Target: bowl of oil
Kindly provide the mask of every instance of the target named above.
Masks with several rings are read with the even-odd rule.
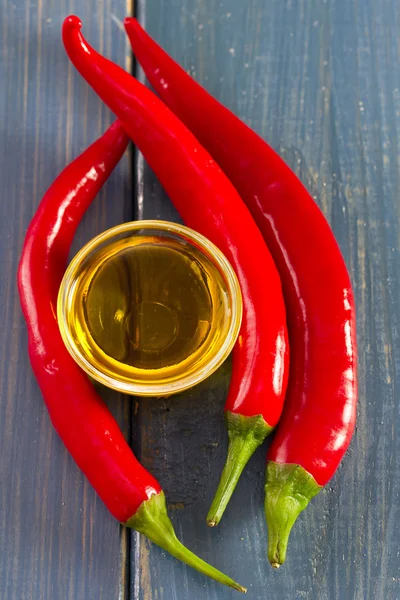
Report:
[[[87,243],[72,260],[61,283],[58,299],[57,314],[61,334],[68,351],[84,371],[96,381],[121,392],[141,396],[164,396],[180,392],[201,382],[219,367],[231,351],[239,332],[242,315],[242,301],[240,287],[234,271],[226,258],[216,246],[200,234],[180,224],[154,220],[126,223],[108,230]]]

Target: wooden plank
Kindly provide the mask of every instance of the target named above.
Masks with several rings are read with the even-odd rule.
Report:
[[[17,264],[26,228],[44,192],[61,169],[100,134],[112,120],[112,116],[68,63],[61,41],[60,30],[63,17],[76,9],[76,3],[9,1],[2,1],[0,70],[1,74],[0,115],[1,138],[0,263],[0,318],[2,330],[0,352],[0,596],[2,600],[71,600],[124,598],[129,565],[127,560],[128,540],[126,533],[110,515],[75,465],[53,430],[29,365],[25,324],[20,311],[16,285]],[[129,161],[126,155],[84,220],[74,245],[75,250],[97,233],[132,216]],[[88,39],[108,56],[124,65],[127,54],[125,38],[112,19],[113,14],[122,19],[126,13],[125,0],[92,1],[81,3],[79,9]],[[127,435],[131,402],[107,391],[104,395]]]
[[[230,374],[226,366],[207,383],[177,398],[139,402],[138,442],[143,460],[164,485],[177,531],[185,542],[206,559],[232,574],[248,588],[253,600],[311,599],[326,600],[377,600],[400,599],[400,568],[398,514],[400,503],[399,443],[395,433],[399,426],[399,389],[400,263],[400,221],[399,184],[400,74],[397,36],[400,15],[398,2],[327,0],[233,0],[229,2],[210,0],[183,0],[168,3],[139,3],[139,17],[148,30],[189,72],[264,137],[279,151],[305,182],[330,221],[350,269],[358,304],[358,335],[360,350],[360,402],[356,435],[339,472],[298,521],[293,532],[287,563],[278,573],[271,570],[265,556],[267,536],[263,513],[263,495],[265,448],[260,449],[247,468],[220,526],[215,530],[207,529],[204,521],[225,456],[226,439],[221,414]],[[205,580],[134,534],[133,541],[131,598],[138,600],[228,599],[236,594]],[[176,220],[177,215],[143,161],[139,161],[138,216]]]

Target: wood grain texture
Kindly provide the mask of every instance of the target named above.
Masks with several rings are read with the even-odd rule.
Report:
[[[138,436],[142,459],[164,485],[175,525],[186,544],[249,587],[249,597],[255,600],[305,599],[310,600],[400,600],[399,510],[400,506],[399,428],[400,224],[399,182],[400,80],[398,35],[400,7],[396,0],[349,2],[345,0],[173,0],[155,3],[142,1],[138,7],[140,19],[149,31],[197,80],[270,142],[304,181],[330,221],[351,272],[357,300],[360,359],[360,402],[356,435],[340,469],[328,487],[312,502],[293,530],[287,564],[278,572],[271,571],[265,555],[267,536],[263,513],[265,448],[260,449],[247,468],[220,526],[214,530],[207,529],[204,521],[225,457],[226,437],[221,419],[229,375],[226,365],[208,384],[174,399],[140,403]],[[134,535],[132,561],[132,598],[139,600],[229,599],[236,594],[202,578]],[[177,219],[177,215],[141,158],[136,168],[139,179],[137,213],[140,218]]]
[[[20,311],[16,282],[17,264],[26,228],[44,192],[65,165],[103,132],[113,117],[69,65],[61,43],[60,30],[63,18],[72,11],[77,10],[85,24],[85,33],[95,46],[123,65],[127,54],[125,39],[112,19],[112,13],[121,18],[126,14],[125,0],[89,1],[85,3],[2,1],[0,71],[0,169],[1,177],[0,222],[0,387],[0,600],[113,600],[126,597],[128,535],[110,515],[75,465],[52,428],[28,361],[26,328]],[[74,244],[74,251],[95,234],[132,216],[129,159],[125,156],[83,221]],[[107,391],[104,396],[128,435],[130,403]]]

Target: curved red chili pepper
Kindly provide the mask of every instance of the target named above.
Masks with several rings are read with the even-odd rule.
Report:
[[[155,43],[134,19],[126,19],[125,24],[134,52],[151,83],[161,97],[207,148],[233,183],[250,209],[268,245],[280,272],[287,312],[291,357],[290,375],[283,416],[268,453],[266,493],[266,513],[269,529],[269,559],[276,567],[284,561],[288,537],[294,521],[310,500],[334,474],[350,442],[355,424],[357,395],[355,310],[350,278],[336,241],[324,216],[300,181],[276,153],[254,132],[204,90]]]
[[[239,338],[234,350],[233,374],[226,407],[227,422],[230,441],[227,464],[220,483],[218,503],[213,516],[213,525],[219,520],[243,468],[255,449],[276,424],[281,413],[287,378],[288,348],[284,305],[278,273],[263,239],[249,212],[231,183],[197,140],[168,108],[148,89],[119,67],[95,52],[82,37],[80,19],[70,16],[64,23],[63,38],[67,53],[74,65],[115,114],[120,118],[127,132],[155,172],[186,223],[213,241],[227,257],[236,271],[243,292],[244,312]]]
[[[129,141],[120,122],[115,122],[100,138],[64,169],[45,194],[27,232],[19,265],[18,282],[22,308],[28,327],[30,360],[53,424],[68,450],[110,511],[118,520],[139,531],[183,561],[216,580],[242,591],[241,586],[194,555],[177,540],[167,514],[165,498],[159,484],[136,459],[112,415],[85,375],[71,357],[63,343],[56,318],[56,307],[59,286],[66,267],[70,246],[77,227],[84,213],[120,159]]]

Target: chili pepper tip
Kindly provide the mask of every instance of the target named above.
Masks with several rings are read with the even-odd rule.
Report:
[[[146,37],[146,33],[139,22],[135,17],[126,17],[124,20],[124,26],[127,30],[129,36],[129,33],[134,31],[135,35],[139,36],[143,33]]]
[[[65,32],[76,28],[80,30],[82,27],[82,22],[80,18],[74,15],[70,15],[64,20],[62,28],[64,33]]]

